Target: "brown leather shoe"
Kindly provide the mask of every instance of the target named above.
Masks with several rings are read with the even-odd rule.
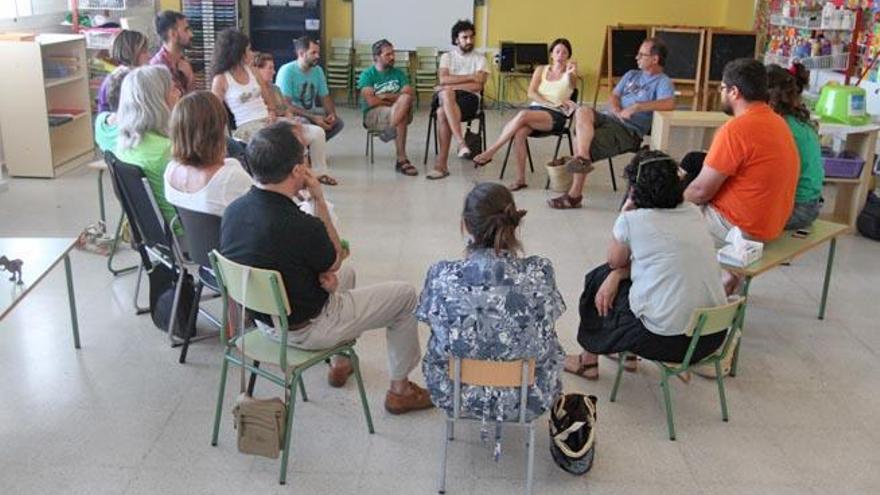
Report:
[[[349,361],[344,364],[335,364],[330,366],[328,373],[328,382],[331,387],[340,388],[346,384],[348,378],[353,372],[353,368]]]
[[[386,393],[385,407],[388,412],[396,415],[418,410],[427,409],[433,407],[428,391],[410,382],[408,391],[403,394],[397,394],[390,390]]]

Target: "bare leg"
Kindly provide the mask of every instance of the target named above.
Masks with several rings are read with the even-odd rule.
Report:
[[[395,141],[397,157],[398,162],[408,161],[406,150],[406,140],[407,128],[412,109],[413,99],[409,94],[401,94],[392,106],[392,114],[391,125],[396,127],[397,135]]]
[[[452,134],[454,134],[454,130],[450,130],[450,122],[444,108],[437,108],[437,131],[439,138],[439,149],[437,159],[434,166],[435,170],[442,171],[448,170],[448,160]]]
[[[461,112],[459,107],[455,98],[455,91],[451,89],[445,89],[440,92],[439,97],[442,104],[442,108],[446,116],[451,132],[460,147],[464,142],[461,128]]]
[[[591,108],[585,107],[579,107],[575,114],[575,125],[576,133],[575,152],[577,156],[589,160],[591,159],[590,152],[590,148],[595,132],[594,126],[595,118],[594,112]],[[581,197],[586,178],[586,173],[574,173],[572,184],[568,192],[569,196],[575,198]]]
[[[533,130],[529,127],[522,127],[515,133],[513,140],[513,145],[515,152],[517,179],[514,185],[526,184],[526,165],[527,139]]]
[[[474,161],[485,162],[492,158],[500,149],[504,145],[511,139],[521,127],[528,127],[533,130],[539,130],[544,131],[552,129],[552,119],[547,112],[539,110],[522,110],[512,119],[505,125],[498,139],[482,153],[476,156]]]

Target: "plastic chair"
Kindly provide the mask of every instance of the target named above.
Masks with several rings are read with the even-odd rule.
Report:
[[[434,89],[438,82],[438,74],[439,50],[434,47],[416,47],[416,64],[415,79],[416,105],[418,109],[420,101],[419,94],[426,93],[433,95]]]
[[[437,131],[437,110],[439,106],[439,98],[432,100],[432,104],[429,113],[429,119],[425,144],[425,150],[423,158],[423,165],[427,165],[428,152],[433,130],[435,155],[438,153],[439,148]],[[470,132],[472,124],[476,120],[478,123],[478,132],[481,138],[483,151],[487,148],[486,125],[486,116],[484,110],[484,97],[482,91],[480,94],[479,107],[476,114],[470,119],[466,121],[467,132]]]
[[[692,338],[688,349],[681,363],[671,363],[652,361],[661,369],[661,387],[663,391],[669,437],[671,441],[676,439],[671,396],[669,389],[669,378],[686,372],[695,366],[714,365],[723,421],[728,422],[728,413],[721,364],[734,349],[734,345],[738,340],[737,336],[741,333],[746,301],[745,297],[731,296],[727,304],[711,308],[699,308],[694,310],[684,334]],[[724,342],[718,350],[698,362],[690,362],[700,336],[712,335],[720,332],[727,332]],[[623,352],[620,357],[618,369],[610,398],[611,402],[615,402],[625,364],[625,356],[632,353]]]
[[[369,433],[375,433],[359,367],[358,357],[354,349],[355,341],[343,342],[330,349],[311,351],[288,346],[288,325],[287,316],[291,311],[281,275],[276,271],[249,267],[229,260],[214,250],[209,256],[221,292],[223,303],[223,328],[229,328],[229,300],[245,309],[271,316],[274,327],[279,332],[280,342],[273,341],[256,328],[243,329],[241,334],[230,339],[225,330],[220,333],[224,351],[213,428],[212,445],[217,446],[222,409],[229,363],[241,367],[285,389],[287,416],[279,483],[286,484],[288,462],[291,446],[291,434],[294,416],[296,388],[298,384],[304,401],[308,400],[302,380],[302,375],[305,370],[322,363],[334,355],[342,355],[350,359],[353,369]],[[271,364],[280,369],[280,373],[275,373],[260,367],[257,363]],[[245,356],[241,355],[241,339],[244,339]],[[247,364],[249,359],[255,364]]]
[[[534,454],[534,422],[535,418],[527,420],[527,403],[529,386],[535,385],[535,360],[495,361],[450,357],[449,374],[453,382],[453,409],[451,418],[447,413],[440,473],[438,484],[438,493],[446,493],[446,470],[449,442],[454,440],[454,427],[456,422],[464,420],[481,422],[479,417],[462,417],[462,413],[471,413],[471,411],[462,411],[462,401],[461,394],[462,384],[491,387],[520,388],[519,417],[517,421],[508,423],[524,428],[527,432],[526,441],[526,484],[525,491],[527,495],[532,493]]]
[[[330,42],[330,53],[325,65],[327,77],[328,88],[344,90],[346,92],[349,103],[352,103],[354,95],[352,76],[353,78],[352,51],[353,43],[351,38],[332,38]]]

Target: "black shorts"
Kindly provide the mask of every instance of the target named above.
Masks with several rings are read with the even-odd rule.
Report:
[[[469,91],[459,90],[455,90],[455,99],[461,113],[461,120],[464,122],[472,120],[476,117],[480,107],[480,96]],[[434,93],[432,100],[432,108],[438,108],[440,105],[438,93]]]
[[[624,352],[631,352],[646,359],[677,363],[682,362],[692,339],[688,335],[664,336],[652,333],[630,309],[629,300],[630,280],[621,281],[614,303],[607,316],[600,317],[595,307],[595,295],[612,269],[605,263],[590,272],[585,277],[584,288],[579,304],[580,322],[577,339],[584,349],[595,354],[606,354]],[[694,351],[691,362],[698,362],[716,350],[723,344],[726,333],[720,332],[700,338]]]
[[[540,131],[556,134],[561,133],[565,127],[567,118],[563,113],[540,105],[531,105],[528,110],[537,111],[544,111],[549,114],[552,120],[552,127],[550,131]]]

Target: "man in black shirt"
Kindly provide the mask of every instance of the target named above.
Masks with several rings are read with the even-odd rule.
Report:
[[[247,158],[257,185],[226,208],[222,221],[220,251],[231,260],[253,267],[277,270],[281,273],[292,312],[288,317],[289,326],[288,343],[304,349],[323,349],[358,337],[366,330],[386,327],[391,384],[385,400],[385,409],[395,414],[432,407],[427,391],[410,382],[408,376],[421,360],[416,320],[413,313],[417,300],[415,287],[401,282],[388,282],[355,290],[354,270],[342,264],[343,250],[329,214],[320,184],[303,162],[303,148],[293,133],[292,123],[282,121],[260,130],[247,146]],[[353,370],[347,359],[337,356],[331,366],[328,379],[332,386],[342,387]],[[303,213],[291,199],[305,189],[315,202],[315,217]],[[277,331],[265,325],[259,325],[269,336],[278,339]]]

